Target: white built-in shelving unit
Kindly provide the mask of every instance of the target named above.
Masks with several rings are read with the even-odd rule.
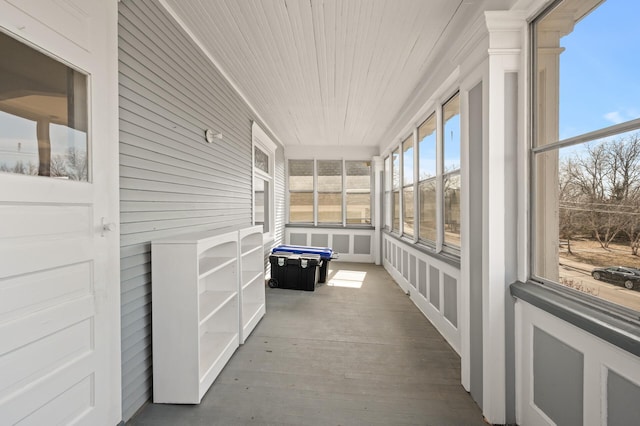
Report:
[[[264,296],[264,264],[261,233],[259,244],[251,228],[223,232],[217,231],[199,232],[181,235],[152,242],[152,321],[153,343],[153,401],[159,403],[199,403],[226,363],[265,313]]]
[[[239,231],[240,251],[240,326],[240,343],[243,343],[255,327],[259,321],[265,314],[265,301],[264,256],[262,226],[253,226],[255,227],[246,228]]]

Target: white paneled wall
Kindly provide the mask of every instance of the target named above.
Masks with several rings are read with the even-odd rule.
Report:
[[[290,227],[285,229],[285,244],[314,246],[319,247],[330,247],[339,254],[338,261],[373,263],[375,250],[374,243],[374,229],[361,229],[351,228],[347,229]]]
[[[403,290],[410,295],[411,299],[458,353],[460,353],[461,336],[459,326],[460,296],[460,268],[416,249],[415,246],[385,234],[382,243],[383,264],[385,268]]]

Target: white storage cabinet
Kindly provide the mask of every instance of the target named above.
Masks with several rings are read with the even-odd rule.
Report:
[[[239,262],[238,231],[219,234],[215,232],[193,233],[152,242],[152,311],[153,351],[153,400],[157,403],[199,403],[206,392],[239,345],[240,331],[240,303],[238,279]]]
[[[262,226],[253,226],[255,227],[246,228],[239,231],[240,251],[239,257],[240,259],[240,343],[244,343],[246,339],[266,312],[265,305],[264,253],[263,242]]]

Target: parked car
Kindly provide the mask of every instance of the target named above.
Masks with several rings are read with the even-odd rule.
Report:
[[[627,267],[613,266],[615,267],[595,268],[592,271],[593,279],[607,281],[613,283],[622,285],[628,289],[636,289],[640,290],[640,270],[638,269]]]

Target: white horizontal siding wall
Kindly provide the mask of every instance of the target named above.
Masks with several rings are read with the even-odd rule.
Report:
[[[256,119],[250,108],[175,21],[157,1],[119,2],[120,180],[121,214],[121,271],[123,416],[126,421],[151,397],[151,267],[150,244],[152,240],[183,232],[250,224],[252,219],[252,180],[251,125]],[[284,200],[284,150],[279,146],[276,156],[275,199]],[[276,240],[281,241],[283,234],[284,203],[280,201],[276,208]],[[208,128],[223,135],[222,140],[215,139],[213,144],[205,143],[204,132]]]

